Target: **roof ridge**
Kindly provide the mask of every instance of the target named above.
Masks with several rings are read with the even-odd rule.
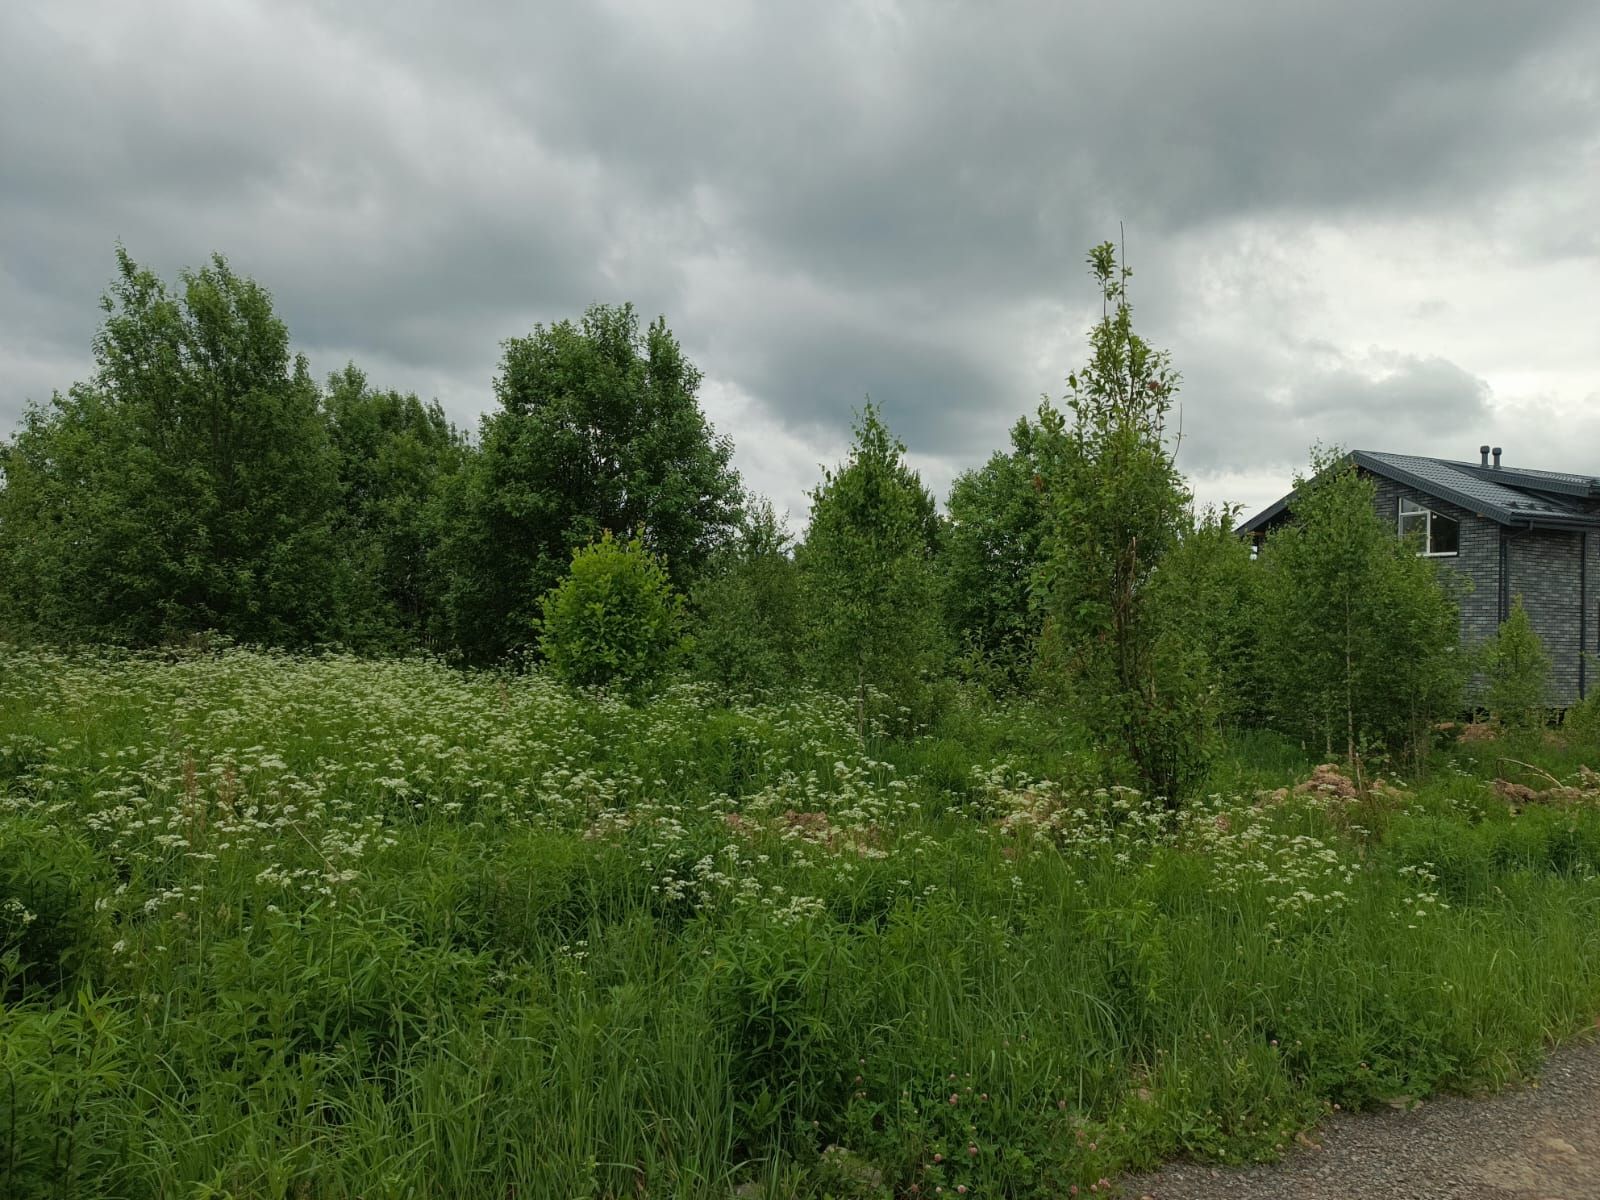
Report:
[[[1430,464],[1459,472],[1474,479],[1495,484],[1513,490],[1537,490],[1585,498],[1600,498],[1600,475],[1594,475],[1506,465],[1494,466],[1468,460],[1459,460],[1389,451],[1358,451],[1380,461],[1406,461]]]

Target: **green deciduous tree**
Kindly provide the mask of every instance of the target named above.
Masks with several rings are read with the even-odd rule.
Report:
[[[1129,274],[1108,242],[1092,249],[1088,263],[1103,298],[1103,317],[1090,334],[1090,361],[1068,377],[1070,422],[1048,404],[1040,407],[1039,470],[1048,488],[1048,521],[1038,585],[1048,623],[1047,646],[1073,702],[1109,758],[1133,766],[1144,788],[1174,804],[1204,775],[1210,724],[1203,658],[1181,639],[1153,580],[1179,544],[1189,520],[1190,495],[1167,443],[1167,421],[1179,379],[1166,353],[1152,348],[1134,329],[1125,285]]]
[[[1262,602],[1259,570],[1251,558],[1250,545],[1234,532],[1235,509],[1227,507],[1208,509],[1193,516],[1152,581],[1158,593],[1156,604],[1169,633],[1185,646],[1203,655],[1209,709],[1222,726],[1236,726],[1257,721],[1264,714],[1265,696],[1260,672],[1259,641]]]
[[[449,423],[438,403],[424,404],[416,396],[370,388],[363,373],[352,364],[330,377],[324,402],[338,467],[341,505],[336,525],[336,541],[342,565],[340,608],[344,616],[344,639],[361,649],[394,650],[416,647],[438,648],[444,583],[430,552],[438,534],[438,496],[467,460],[468,448],[463,436]]]
[[[1041,550],[1047,508],[1033,443],[1039,428],[1025,417],[1011,431],[1011,450],[995,452],[983,466],[964,472],[956,478],[948,499],[948,521],[939,561],[945,607],[953,638],[965,662],[974,673],[1004,686],[1016,686],[1027,677],[1041,623],[1040,610],[1033,600],[1032,585]]]
[[[501,408],[482,422],[479,453],[441,503],[448,522],[440,558],[451,577],[446,601],[453,640],[467,658],[488,661],[524,643],[540,597],[566,570],[572,550],[608,531],[639,531],[644,546],[666,559],[675,585],[686,588],[736,528],[741,491],[728,440],[716,436],[697,404],[700,377],[660,318],[642,332],[632,306],[595,305],[576,324],[567,320],[506,342],[495,389]]]
[[[30,411],[5,456],[6,487],[0,495],[0,554],[7,574],[6,599],[22,622],[59,635],[145,643],[206,628],[252,641],[302,645],[337,633],[332,525],[338,498],[336,463],[305,361],[290,354],[288,330],[274,314],[269,293],[216,256],[204,269],[184,272],[175,292],[119,249],[117,276],[103,302],[106,318],[94,343],[96,370],[92,379]]]
[[[945,649],[934,558],[940,524],[932,497],[904,459],[905,448],[882,422],[878,409],[868,401],[855,426],[855,442],[845,464],[827,471],[812,493],[811,522],[798,555],[815,649],[814,668],[825,683],[856,698],[859,727],[864,731],[869,689],[880,691],[902,706],[914,700],[927,676],[940,665]]]
[[[646,548],[639,536],[622,543],[606,530],[597,541],[574,552],[568,576],[542,598],[538,644],[551,667],[562,679],[577,686],[613,686],[636,693],[658,680],[679,652],[683,635],[683,598],[673,587],[664,563]]]
[[[1548,717],[1552,661],[1530,620],[1520,594],[1515,597],[1509,616],[1481,650],[1486,684],[1484,698],[1493,720],[1513,733],[1527,734],[1543,727]]]
[[[1339,748],[1357,765],[1362,747],[1372,741],[1392,751],[1419,752],[1430,723],[1458,706],[1463,678],[1457,609],[1435,565],[1376,515],[1374,483],[1338,452],[1316,452],[1309,478],[1297,479],[1288,522],[1268,536],[1260,556],[1263,592],[1261,653],[1274,719],[1282,727],[1332,751]]]
[[[56,395],[48,406],[29,405],[13,438],[0,444],[0,617],[12,633],[62,637],[131,640],[154,637],[161,624],[161,614],[130,614],[118,578],[112,574],[116,534],[125,519],[116,491],[108,485],[124,467],[131,438],[126,415],[106,404],[99,394],[82,386],[66,397]]]
[[[775,688],[794,681],[800,669],[804,625],[798,568],[790,552],[791,538],[769,501],[748,502],[738,538],[718,552],[691,595],[694,624],[693,661],[697,675],[729,691]]]

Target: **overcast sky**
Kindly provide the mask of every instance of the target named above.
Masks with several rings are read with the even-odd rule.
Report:
[[[870,393],[941,498],[955,472],[982,461],[1084,355],[1095,295],[1082,263],[1088,247],[1125,229],[1137,325],[1184,374],[1182,462],[1201,497],[1259,507],[1278,496],[1313,442],[1464,457],[1493,441],[1513,465],[1600,471],[1600,4],[1474,0],[1230,4],[906,3],[480,3],[55,0],[0,6],[0,432],[11,429],[24,404],[84,377],[117,242],[168,278],[219,250],[266,286],[319,377],[353,359],[377,384],[435,397],[464,425],[490,406],[500,341],[600,301],[629,301],[666,319],[706,376],[702,400],[750,483],[804,520],[806,488],[847,447],[851,412]]]

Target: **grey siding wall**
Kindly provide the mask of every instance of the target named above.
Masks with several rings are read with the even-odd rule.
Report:
[[[1498,630],[1500,577],[1499,555],[1500,527],[1496,522],[1381,477],[1373,477],[1377,490],[1376,504],[1379,517],[1398,533],[1398,501],[1402,496],[1461,522],[1459,555],[1433,560],[1455,573],[1463,586],[1459,595],[1463,644],[1470,648],[1480,644]]]
[[[1591,596],[1581,617],[1579,583],[1582,534],[1548,531],[1512,530],[1507,532],[1508,591],[1512,598],[1520,593],[1531,620],[1553,662],[1553,702],[1566,705],[1578,699],[1580,637],[1593,649],[1593,545],[1590,549],[1589,579]],[[1586,674],[1594,672],[1592,661]]]

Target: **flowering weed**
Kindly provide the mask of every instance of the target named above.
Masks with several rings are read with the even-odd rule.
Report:
[[[238,651],[157,655],[0,649],[0,1195],[561,1196],[785,1195],[1038,1197],[1105,1193],[1120,1170],[1179,1154],[1226,1161],[1274,1156],[1327,1107],[1500,1082],[1531,1067],[1544,1041],[1600,1011],[1600,797],[1571,751],[1556,747],[1520,793],[1493,786],[1508,766],[1464,749],[1415,788],[1344,794],[1284,747],[1247,739],[1220,761],[1211,796],[1175,814],[1128,789],[1094,787],[1094,756],[1061,712],[957,696],[931,726],[860,729],[855,703],[810,690],[728,702],[697,684],[671,683],[644,706],[564,688],[541,674],[463,674],[424,660],[376,662]]]

